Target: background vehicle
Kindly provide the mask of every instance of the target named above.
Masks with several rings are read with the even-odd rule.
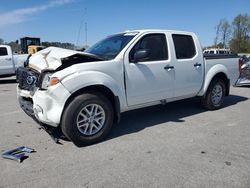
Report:
[[[10,46],[6,45],[0,45],[0,75],[1,77],[15,75],[17,67],[23,66],[23,64],[27,58],[28,56],[28,54],[19,55],[15,55],[13,54]]]
[[[229,50],[231,49],[225,49],[213,48],[209,48],[211,49],[207,49],[202,52],[205,54],[231,54],[233,53]]]
[[[40,38],[29,37],[25,37],[20,39],[21,49],[21,53],[23,54],[14,54],[12,51],[11,47],[7,45],[0,45],[0,77],[2,77],[11,76],[16,74],[16,69],[19,67],[23,66],[23,64],[26,60],[29,54],[33,54],[45,48],[44,46],[40,46]]]
[[[41,50],[47,48],[45,46],[41,46],[32,45],[28,46],[28,54],[33,54]]]
[[[239,69],[240,71],[240,75],[235,85],[238,86],[249,86],[250,84],[250,58],[246,56],[242,56],[240,59]]]
[[[222,56],[210,55],[204,56],[197,36],[192,32],[157,30],[139,30],[137,31],[129,31],[110,36],[82,52],[50,47],[31,56],[27,67],[18,69],[17,76],[19,83],[17,93],[21,107],[26,113],[42,123],[55,127],[60,127],[65,135],[78,146],[94,143],[103,139],[108,133],[114,122],[119,122],[121,112],[174,101],[192,97],[201,97],[202,105],[209,110],[217,110],[223,105],[224,97],[229,95],[230,83],[234,84],[239,74],[238,69],[239,57],[231,54]]]
[[[32,48],[33,49],[37,49],[36,48],[41,46],[40,39],[41,38],[33,37],[22,37],[24,38],[20,38],[21,52],[23,54],[29,54],[27,53],[32,54],[33,52]],[[29,46],[33,46],[30,48],[29,50]],[[35,51],[36,53],[36,50]]]

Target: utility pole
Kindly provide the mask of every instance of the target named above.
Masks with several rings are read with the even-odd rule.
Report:
[[[85,45],[87,48],[87,41],[88,43],[87,36],[88,38],[87,31],[88,31],[87,26],[87,22],[85,22]]]
[[[87,31],[88,32],[87,17],[87,8],[85,8],[84,11],[83,19],[81,20],[80,25],[78,32],[76,43],[76,46],[78,46],[79,41],[81,37],[82,27],[84,22],[85,28],[85,46],[87,46],[88,41],[87,37],[88,37]],[[83,43],[84,45],[84,42]]]
[[[80,37],[82,25],[83,22],[81,20],[80,26],[78,32],[76,43],[76,46],[78,46],[78,44]]]
[[[87,22],[87,9],[86,7],[84,11],[85,17],[85,47],[87,47],[87,42],[88,42],[87,38],[88,36],[87,31],[88,33]]]

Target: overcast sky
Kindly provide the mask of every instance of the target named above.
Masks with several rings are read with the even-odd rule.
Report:
[[[212,45],[215,34],[215,26],[220,20],[224,18],[231,22],[236,15],[246,13],[250,14],[250,0],[211,0],[207,1],[203,0],[153,0],[122,0],[49,0],[1,0],[0,13],[0,37],[8,42],[17,40],[25,36],[31,36],[40,37],[42,41],[51,41],[68,42],[81,44],[85,44],[86,35],[85,34],[85,23],[87,23],[87,42],[90,45],[108,35],[118,32],[135,29],[166,29],[185,30],[195,32],[199,37],[203,46]]]

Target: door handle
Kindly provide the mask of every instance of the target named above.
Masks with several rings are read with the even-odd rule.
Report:
[[[202,64],[201,63],[197,63],[197,61],[194,65],[194,67],[199,68]]]
[[[10,58],[5,58],[5,60],[10,61],[12,59]]]
[[[172,70],[173,68],[174,70],[174,66],[167,65],[163,68],[166,69],[168,71]]]

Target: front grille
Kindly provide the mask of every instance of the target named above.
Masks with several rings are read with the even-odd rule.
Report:
[[[20,67],[19,69],[18,67],[16,74],[17,80],[19,84],[20,85],[18,85],[20,89],[28,90],[30,91],[35,90],[33,89],[37,87],[39,80],[39,73],[36,72],[30,69],[24,68],[25,67]]]

